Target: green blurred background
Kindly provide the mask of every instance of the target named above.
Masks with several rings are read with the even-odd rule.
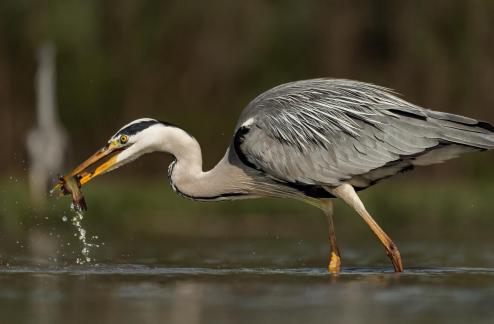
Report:
[[[142,117],[152,117],[178,124],[195,136],[202,145],[206,168],[212,167],[222,156],[232,137],[236,119],[244,106],[258,94],[278,84],[295,80],[322,77],[357,79],[392,88],[414,103],[429,108],[494,121],[494,2],[461,0],[413,1],[376,0],[370,1],[298,0],[272,1],[190,1],[72,0],[48,1],[1,0],[0,7],[0,186],[1,248],[4,262],[25,254],[42,256],[40,260],[51,258],[56,248],[38,251],[34,242],[68,240],[55,237],[60,228],[71,229],[59,219],[69,201],[50,201],[43,207],[30,204],[26,182],[29,165],[26,149],[26,133],[36,125],[34,78],[37,67],[36,52],[45,41],[53,42],[57,51],[57,104],[61,122],[67,130],[70,141],[68,160],[63,173],[101,146],[113,132],[129,121]],[[141,234],[174,237],[266,237],[311,238],[326,245],[325,221],[315,209],[295,202],[264,200],[217,204],[203,204],[176,198],[167,185],[166,172],[170,157],[152,154],[119,171],[96,181],[85,189],[89,207],[88,230],[110,237],[132,233],[127,237],[137,237]],[[443,165],[426,168],[382,184],[362,194],[369,207],[399,241],[411,236],[411,241],[431,237],[438,242],[449,227],[463,239],[472,238],[463,231],[466,225],[478,224],[480,234],[492,224],[493,153],[470,155]],[[336,217],[337,229],[348,242],[363,234],[363,240],[374,240],[357,216],[347,209],[340,208]],[[101,258],[121,257],[125,252],[103,250]],[[316,254],[314,264],[322,264],[326,254]]]

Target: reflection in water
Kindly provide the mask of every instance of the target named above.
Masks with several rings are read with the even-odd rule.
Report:
[[[434,232],[431,238],[414,236],[407,233],[394,235],[399,243],[407,270],[402,274],[394,274],[384,253],[371,234],[362,235],[353,227],[340,226],[344,271],[338,275],[329,275],[324,268],[328,248],[323,227],[317,236],[319,228],[301,231],[299,220],[290,235],[279,229],[258,233],[259,229],[270,228],[262,223],[246,236],[245,226],[231,226],[239,232],[224,227],[225,235],[202,234],[184,229],[182,235],[157,231],[122,230],[118,222],[107,223],[104,217],[86,217],[84,225],[90,233],[96,233],[105,239],[105,244],[90,253],[97,261],[82,265],[74,264],[75,255],[80,253],[80,243],[70,227],[57,216],[38,226],[38,221],[24,232],[0,231],[0,322],[7,317],[9,322],[64,323],[77,321],[82,323],[99,322],[135,323],[146,322],[187,323],[284,323],[397,323],[436,323],[440,321],[451,323],[489,323],[494,315],[494,253],[488,247],[494,243],[490,230],[469,228],[469,233],[475,233],[475,237],[448,236],[447,232]],[[385,265],[369,269],[368,265]]]
[[[202,293],[202,287],[192,282],[177,282],[175,286],[170,319],[170,323],[185,323],[196,324],[200,323],[201,314],[204,297]]]
[[[387,268],[346,268],[339,276],[330,275],[322,268],[268,269],[262,268],[242,268],[226,269],[204,268],[175,268],[139,265],[108,265],[93,266],[37,267],[33,266],[0,268],[0,307],[9,304],[9,309],[2,309],[2,313],[15,321],[35,318],[38,323],[55,323],[77,318],[79,322],[100,321],[117,321],[121,323],[150,322],[185,323],[252,323],[257,322],[280,323],[326,323],[330,320],[340,323],[381,323],[390,321],[432,323],[447,319],[450,324],[471,321],[477,323],[488,322],[493,314],[492,303],[494,296],[494,268],[428,268],[412,269],[402,274],[394,274]],[[30,307],[26,311],[26,298]]]
[[[30,281],[32,282],[32,290],[27,297],[30,308],[28,313],[30,313],[31,319],[36,319],[36,322],[40,324],[48,324],[60,322],[58,316],[61,306],[59,302],[61,299],[62,290],[59,284],[59,278],[51,276],[40,275],[38,276],[33,276]]]

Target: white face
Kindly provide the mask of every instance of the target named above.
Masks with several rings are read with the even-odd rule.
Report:
[[[110,138],[106,145],[82,163],[69,174],[71,176],[77,176],[80,180],[81,185],[83,185],[99,175],[115,169],[136,159],[146,153],[156,150],[157,146],[155,142],[159,142],[158,130],[166,128],[164,124],[153,119],[140,119],[126,125]],[[94,170],[90,171],[89,169],[98,165]]]
[[[164,125],[152,119],[141,119],[131,123],[123,128],[108,141],[108,145],[114,145],[119,150],[123,151],[117,155],[115,164],[106,171],[110,171],[135,160],[144,154],[154,151],[156,149],[155,145],[156,139],[155,133],[164,127]]]
[[[131,134],[128,129],[124,129],[121,134],[117,133],[108,143],[117,142],[117,149],[122,151],[116,157],[115,164],[108,170],[113,170],[123,165],[133,161],[145,154],[157,151],[175,154],[181,154],[181,158],[187,158],[187,154],[191,149],[191,145],[197,145],[197,150],[200,151],[197,143],[194,138],[181,129],[171,125],[159,122],[146,120],[143,124],[135,126],[138,127],[146,126],[143,129]],[[130,130],[135,131],[133,124],[131,123]]]
[[[108,142],[108,144],[116,143],[123,146],[130,145],[136,143],[137,139],[141,133],[150,127],[161,124],[160,122],[154,119],[148,118],[142,118],[133,121],[123,127],[112,136]]]
[[[176,126],[155,120],[146,118],[147,119],[140,119],[126,125],[110,138],[106,145],[82,163],[67,176],[76,177],[80,180],[80,184],[84,185],[96,177],[107,172],[114,170],[122,166],[135,160],[144,154],[156,151],[179,154],[181,158],[185,159],[189,158],[189,151],[200,152],[200,148],[197,142],[188,134]]]

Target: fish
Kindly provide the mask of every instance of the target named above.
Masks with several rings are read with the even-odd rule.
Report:
[[[74,208],[80,211],[87,211],[87,205],[83,193],[82,193],[80,181],[79,182],[80,177],[76,176],[67,177],[60,176],[58,182],[50,192],[52,194],[58,194],[58,196],[72,195],[72,201]]]

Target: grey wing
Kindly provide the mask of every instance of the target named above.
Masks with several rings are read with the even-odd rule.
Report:
[[[439,163],[470,151],[494,148],[494,128],[489,124],[465,117],[423,109],[400,99],[386,89],[366,83],[344,80],[319,79],[290,83],[273,89],[261,95],[247,106],[240,119],[234,147],[244,163],[278,180],[303,184],[336,186],[347,181],[358,187],[367,187],[380,180],[415,166]]]

